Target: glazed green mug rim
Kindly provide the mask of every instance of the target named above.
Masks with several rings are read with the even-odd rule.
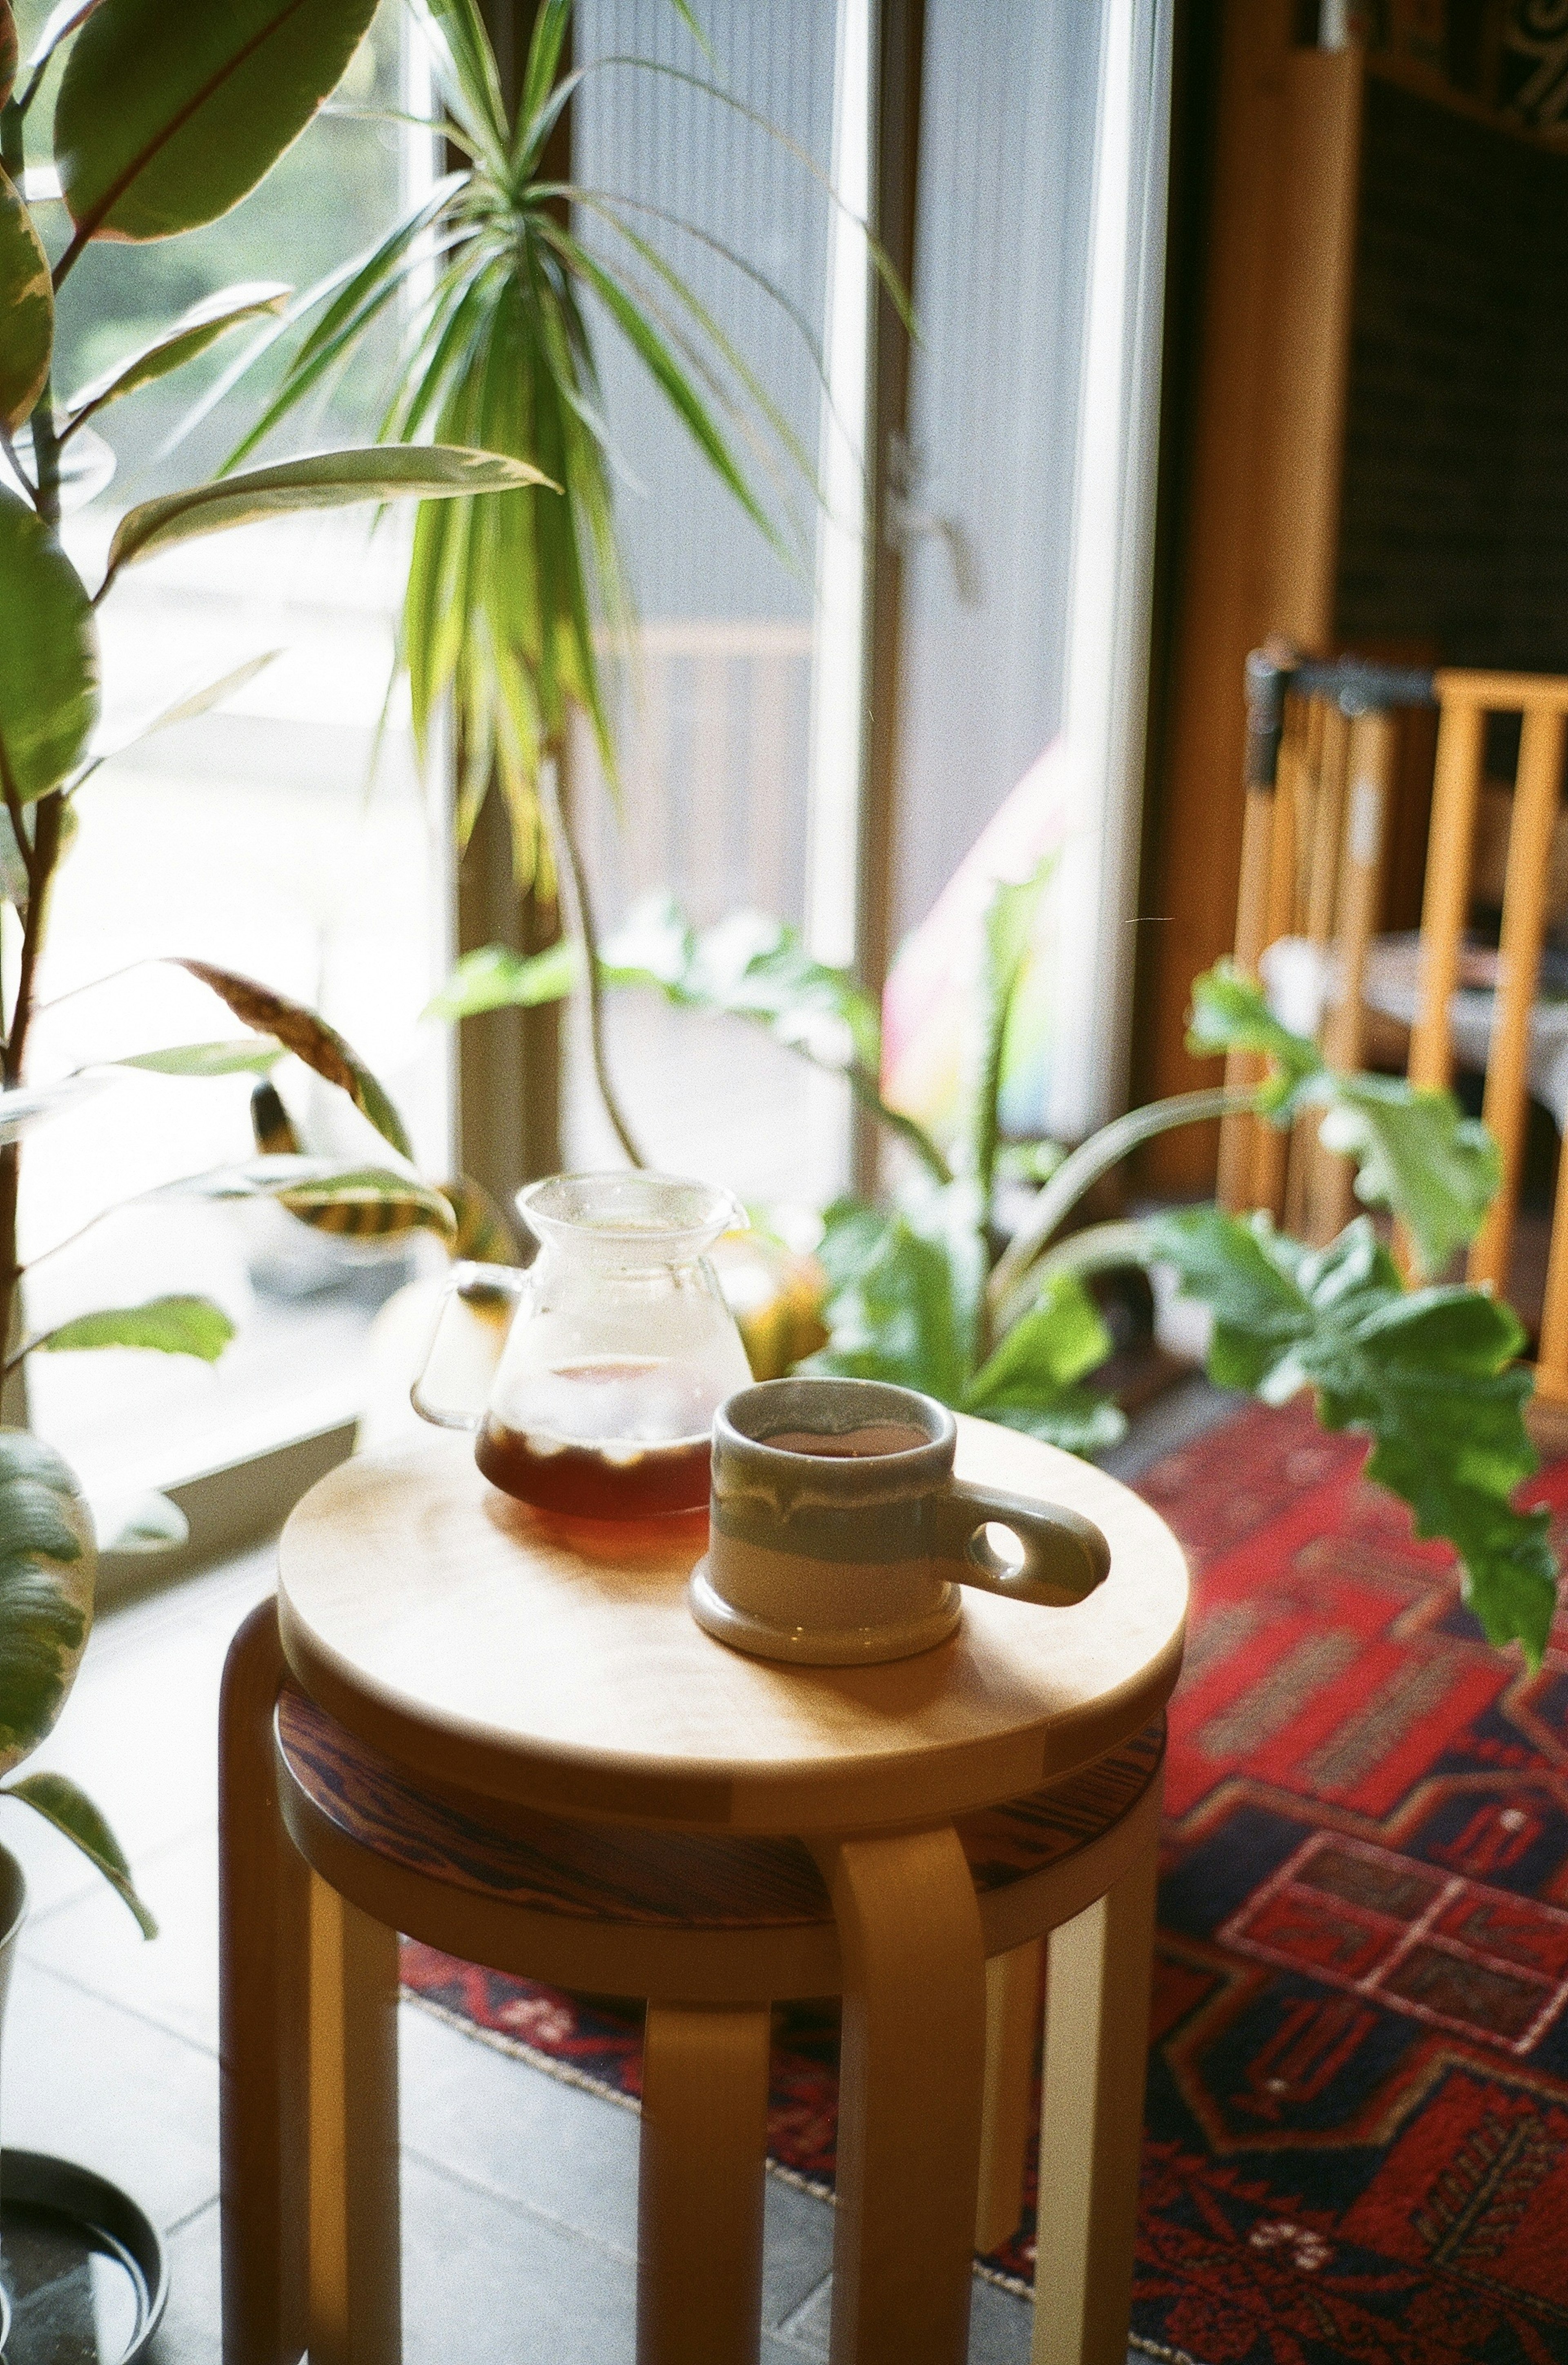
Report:
[[[900,1477],[919,1475],[924,1465],[939,1476],[951,1472],[958,1429],[950,1409],[920,1392],[895,1384],[848,1376],[823,1375],[760,1381],[731,1396],[714,1415],[713,1452],[759,1457],[780,1465],[811,1470],[823,1484],[854,1494],[864,1488],[868,1474],[879,1466]],[[813,1428],[827,1437],[881,1421],[908,1428],[924,1420],[929,1431],[919,1444],[861,1456],[840,1456],[777,1445],[740,1426],[735,1415],[763,1405],[778,1407],[780,1429],[791,1426],[787,1407],[791,1403],[801,1407],[793,1426]],[[834,1390],[833,1408],[849,1407],[843,1418],[824,1426],[825,1388]]]

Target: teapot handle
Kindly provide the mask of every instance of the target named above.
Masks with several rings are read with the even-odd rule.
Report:
[[[530,1274],[524,1269],[464,1261],[454,1265],[441,1302],[423,1367],[410,1387],[410,1403],[422,1418],[437,1426],[473,1432],[480,1427],[489,1390],[519,1304],[530,1287]]]

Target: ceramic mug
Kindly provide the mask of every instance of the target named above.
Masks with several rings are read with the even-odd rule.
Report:
[[[913,1655],[948,1638],[960,1620],[963,1585],[1013,1598],[1058,1606],[1079,1601],[1105,1578],[1110,1549],[1097,1527],[1076,1512],[954,1477],[956,1422],[946,1407],[914,1391],[879,1382],[822,1377],[763,1382],[729,1397],[713,1422],[711,1546],[690,1579],[689,1600],[697,1621],[720,1640],[756,1655],[811,1664],[869,1664]],[[984,1532],[991,1522],[1006,1527],[1023,1549],[1017,1570],[991,1550]]]

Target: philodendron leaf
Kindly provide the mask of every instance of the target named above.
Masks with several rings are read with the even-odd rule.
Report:
[[[26,1431],[0,1430],[0,1773],[8,1772],[38,1746],[52,1728],[69,1693],[91,1628],[95,1558],[91,1521],[72,1472],[54,1450]]]
[[[205,1079],[241,1073],[265,1074],[286,1055],[285,1045],[272,1037],[252,1036],[234,1040],[184,1045],[117,1059],[112,1066],[180,1078]]]
[[[56,787],[77,763],[95,722],[98,705],[97,646],[90,603],[81,580],[50,532],[23,499],[0,486],[0,586],[4,586],[4,615],[0,629],[0,766],[24,805]]]
[[[135,1889],[129,1863],[105,1818],[84,1793],[64,1775],[50,1771],[25,1777],[0,1791],[0,1797],[14,1798],[32,1808],[82,1852],[118,1893],[148,1940],[158,1936],[158,1924]]]
[[[531,465],[496,454],[442,444],[382,444],[324,453],[230,476],[151,500],[125,513],[111,543],[105,588],[123,566],[194,538],[294,511],[400,499],[442,499],[543,487],[554,489],[550,479]]]
[[[1375,1440],[1366,1474],[1410,1505],[1418,1534],[1450,1541],[1462,1562],[1464,1597],[1494,1643],[1518,1637],[1531,1666],[1540,1666],[1555,1607],[1557,1573],[1546,1511],[1516,1511],[1511,1494],[1537,1465],[1521,1418],[1532,1377],[1516,1360],[1526,1340],[1510,1309],[1482,1292],[1454,1286],[1407,1291],[1367,1218],[1359,1218],[1325,1250],[1312,1250],[1274,1231],[1265,1216],[1243,1219],[1206,1208],[1156,1216],[1145,1226],[1152,1253],[1174,1264],[1185,1292],[1214,1308],[1215,1322],[1208,1368],[1218,1384],[1248,1388],[1276,1404],[1312,1385],[1325,1426],[1364,1429]]]
[[[386,1237],[425,1228],[449,1242],[457,1229],[454,1207],[442,1193],[392,1170],[345,1166],[335,1160],[302,1157],[264,1155],[245,1162],[196,1174],[161,1187],[156,1197],[197,1197],[218,1200],[274,1199],[315,1227],[353,1237]]]
[[[13,433],[28,420],[48,377],[52,349],[54,308],[48,259],[21,194],[4,172],[0,170],[0,424]],[[5,20],[0,18],[0,50],[4,40]]]
[[[499,945],[484,946],[459,960],[446,986],[429,1003],[423,1016],[453,1022],[503,1007],[534,1007],[562,999],[572,991],[581,969],[575,946],[565,938],[534,956],[524,956]]]
[[[73,1352],[123,1347],[185,1355],[210,1362],[217,1362],[235,1334],[235,1327],[224,1311],[208,1299],[192,1295],[171,1295],[147,1301],[139,1306],[101,1310],[74,1318],[39,1335],[29,1343],[31,1351]]]
[[[1194,980],[1187,1038],[1187,1048],[1198,1057],[1238,1051],[1258,1054],[1271,1062],[1271,1070],[1258,1092],[1258,1105],[1275,1124],[1287,1125],[1294,1115],[1301,1088],[1324,1068],[1323,1057],[1315,1042],[1288,1029],[1274,1017],[1260,988],[1226,959]]]
[[[1501,1182],[1501,1158],[1497,1144],[1483,1123],[1466,1116],[1448,1092],[1415,1088],[1404,1079],[1372,1075],[1324,1076],[1309,1095],[1327,1101],[1319,1136],[1328,1149],[1348,1153],[1357,1160],[1356,1194],[1366,1205],[1391,1208],[1407,1227],[1423,1276],[1438,1272],[1476,1235]]]
[[[828,1345],[801,1366],[801,1371],[879,1379],[919,1389],[952,1406],[960,1405],[972,1371],[979,1295],[984,1277],[984,1246],[975,1220],[976,1196],[966,1183],[931,1193],[924,1203],[886,1214],[852,1200],[840,1201],[825,1212],[823,1238],[815,1253],[829,1279],[821,1316],[829,1331]]]
[[[254,981],[199,960],[182,958],[175,962],[209,987],[241,1023],[274,1039],[328,1081],[342,1090],[380,1134],[403,1157],[412,1161],[412,1147],[400,1116],[382,1086],[337,1031],[307,1007]]]
[[[101,232],[129,240],[159,239],[214,220],[245,196],[298,136],[342,74],[375,12],[375,0],[224,0],[224,4],[171,8],[167,0],[102,0],[77,35],[63,74],[55,110],[54,148],[63,195],[80,239]]]
[[[112,1517],[102,1523],[101,1551],[105,1553],[157,1553],[180,1547],[189,1540],[189,1524],[182,1508],[164,1494],[150,1490],[115,1507]]]
[[[1113,1343],[1092,1297],[1077,1277],[1065,1272],[1051,1276],[1035,1306],[1014,1323],[964,1392],[961,1409],[1022,1430],[1078,1454],[1108,1450],[1126,1433],[1126,1419],[1112,1400],[1079,1384],[1110,1354]]]
[[[73,428],[105,407],[157,380],[193,359],[245,320],[280,313],[292,291],[286,284],[270,281],[240,284],[203,298],[129,356],[77,389],[70,403]]]

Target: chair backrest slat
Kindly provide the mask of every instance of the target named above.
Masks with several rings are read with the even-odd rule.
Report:
[[[1428,1088],[1447,1089],[1452,1078],[1451,1003],[1459,981],[1462,947],[1468,915],[1476,817],[1484,760],[1486,709],[1446,675],[1439,678],[1440,710],[1420,935],[1421,951],[1417,1014],[1412,1036],[1408,1071],[1411,1082]]]
[[[1502,1150],[1502,1182],[1487,1218],[1469,1254],[1469,1279],[1506,1293],[1508,1282],[1528,1104],[1530,1016],[1536,992],[1545,924],[1548,865],[1560,800],[1565,717],[1560,705],[1532,702],[1525,707],[1508,850],[1500,934],[1500,971],[1482,1115]]]

